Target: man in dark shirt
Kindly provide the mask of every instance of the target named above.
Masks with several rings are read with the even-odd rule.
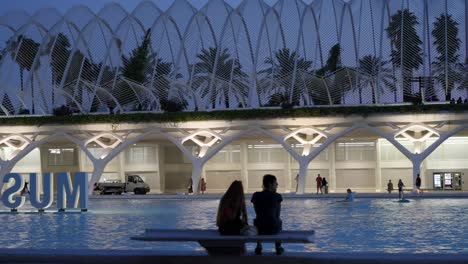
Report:
[[[419,174],[418,172],[415,184],[417,189],[417,191],[416,189],[417,193],[419,193],[422,191],[420,190],[421,184],[421,179]]]
[[[282,229],[282,223],[280,216],[282,196],[276,192],[278,184],[275,176],[268,174],[263,177],[263,192],[255,192],[252,197],[251,202],[253,203],[256,214],[256,219],[254,220],[254,224],[257,228],[260,235],[270,235],[279,233]],[[281,255],[285,250],[281,247],[281,242],[276,242],[275,245],[277,255]],[[259,241],[255,250],[256,255],[260,255],[262,251],[262,246]]]

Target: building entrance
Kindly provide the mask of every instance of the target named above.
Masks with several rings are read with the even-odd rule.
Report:
[[[434,189],[447,190],[461,190],[462,188],[462,180],[461,173],[459,172],[436,172],[438,173],[433,173],[433,183]]]

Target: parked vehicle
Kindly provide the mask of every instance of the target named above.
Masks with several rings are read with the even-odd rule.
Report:
[[[125,178],[125,182],[122,182],[119,180],[106,181],[97,183],[95,190],[95,192],[103,195],[110,194],[121,194],[125,192],[134,192],[134,194],[140,194],[144,195],[150,191],[149,185],[143,181],[141,177],[137,175],[126,175]]]

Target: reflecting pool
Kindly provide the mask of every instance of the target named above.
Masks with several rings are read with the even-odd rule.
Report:
[[[353,203],[334,203],[327,199],[285,199],[282,206],[282,217],[285,229],[316,229],[315,243],[307,245],[286,244],[285,249],[289,252],[375,252],[398,253],[468,253],[468,199],[415,199],[408,203],[397,203],[391,199],[359,199]],[[215,217],[218,203],[216,199],[190,200],[122,199],[91,199],[88,213],[27,213],[11,214],[2,207],[3,212],[0,216],[3,231],[0,237],[1,248],[68,249],[126,249],[192,250],[204,250],[196,243],[185,243],[173,242],[167,243],[134,241],[129,238],[143,233],[145,228],[215,228]],[[249,202],[249,223],[253,223],[254,211]],[[247,248],[253,250],[254,244],[249,244]],[[265,251],[272,247],[265,245]]]

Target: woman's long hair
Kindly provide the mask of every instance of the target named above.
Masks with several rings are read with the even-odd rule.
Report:
[[[235,215],[240,215],[241,219],[244,224],[248,224],[247,215],[245,201],[243,186],[241,181],[235,180],[231,184],[227,191],[222,197],[219,204],[217,216],[217,225],[219,226],[227,219],[222,219],[223,214],[222,213],[225,208],[231,208]]]

